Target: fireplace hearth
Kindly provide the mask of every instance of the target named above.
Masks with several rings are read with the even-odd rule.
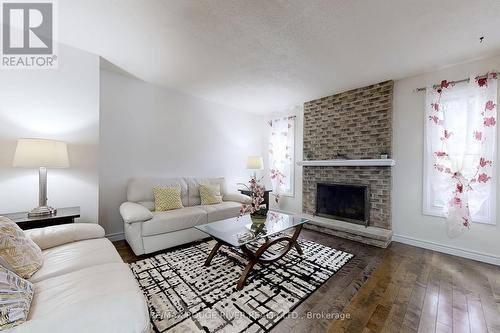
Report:
[[[370,218],[370,211],[369,188],[367,185],[361,185],[330,183],[318,183],[316,194],[316,215],[352,223],[368,226]]]

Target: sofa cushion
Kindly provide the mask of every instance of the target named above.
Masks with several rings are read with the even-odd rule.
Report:
[[[225,180],[222,176],[218,178],[186,178],[186,182],[188,185],[188,194],[189,192],[188,200],[189,206],[196,206],[201,205],[200,189],[199,188],[200,184],[213,185],[220,185],[220,193],[223,197],[226,193]]]
[[[204,184],[200,184],[199,188],[201,200],[201,204],[204,205],[208,205],[222,203],[222,196],[220,193],[220,184],[210,185]]]
[[[162,212],[153,212],[153,218],[142,223],[142,236],[150,236],[190,228],[202,224],[207,223],[207,212],[199,207],[185,207],[178,209]]]
[[[224,203],[209,205],[203,205],[199,207],[207,212],[207,219],[208,223],[235,217],[239,216],[241,204],[236,202],[222,202]]]
[[[22,278],[13,272],[0,265],[0,331],[20,324],[27,320],[30,307],[33,298],[34,288],[32,283]]]
[[[134,178],[129,181],[127,188],[127,201],[136,202],[150,202],[154,201],[153,188],[156,187],[168,187],[181,186],[181,198],[183,206],[188,206],[188,187],[186,181],[182,178]]]
[[[153,188],[154,197],[155,199],[155,211],[165,211],[182,208],[183,206],[181,199],[181,189],[179,185],[174,187],[157,187]]]
[[[15,333],[28,332],[70,332],[74,333],[85,332],[149,332],[150,324],[148,311],[145,299],[128,265],[123,263],[114,263],[95,266],[90,267],[35,283],[35,295],[32,303],[28,321],[15,329]]]
[[[0,256],[2,260],[2,264],[23,278],[28,278],[34,274],[41,266],[43,261],[42,252],[38,245],[30,238],[24,234],[18,225],[8,218],[0,216]]]
[[[124,263],[112,243],[107,238],[99,238],[74,242],[51,248],[43,251],[43,265],[30,279],[31,282],[37,282],[79,270],[91,266],[99,265],[107,263]]]

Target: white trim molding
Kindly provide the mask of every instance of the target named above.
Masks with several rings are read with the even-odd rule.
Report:
[[[109,239],[111,242],[118,241],[126,239],[125,238],[124,232],[118,232],[116,233],[106,234],[105,237]]]
[[[302,166],[389,166],[391,167],[396,165],[396,161],[392,159],[361,159],[357,160],[353,159],[335,159],[333,160],[306,160],[297,162],[297,165]]]
[[[500,266],[500,257],[492,254],[478,252],[476,251],[463,249],[451,246],[444,245],[433,242],[406,236],[393,234],[392,241],[398,242],[427,249],[436,251],[465,258],[479,261],[495,265]]]

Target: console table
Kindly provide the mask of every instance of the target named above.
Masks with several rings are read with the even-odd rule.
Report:
[[[58,208],[56,214],[52,215],[32,217],[28,217],[28,212],[23,212],[4,214],[0,214],[10,219],[16,223],[20,228],[24,230],[44,227],[61,224],[74,223],[74,219],[80,217],[80,207],[69,207],[65,208]]]

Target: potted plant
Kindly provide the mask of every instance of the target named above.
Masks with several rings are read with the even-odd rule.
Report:
[[[265,186],[261,185],[259,181],[253,178],[249,182],[249,186],[243,184],[251,193],[251,204],[243,204],[240,210],[240,216],[241,216],[247,213],[250,213],[253,222],[259,222],[258,220],[265,220],[267,213],[267,209],[261,209],[261,205],[264,201]]]

